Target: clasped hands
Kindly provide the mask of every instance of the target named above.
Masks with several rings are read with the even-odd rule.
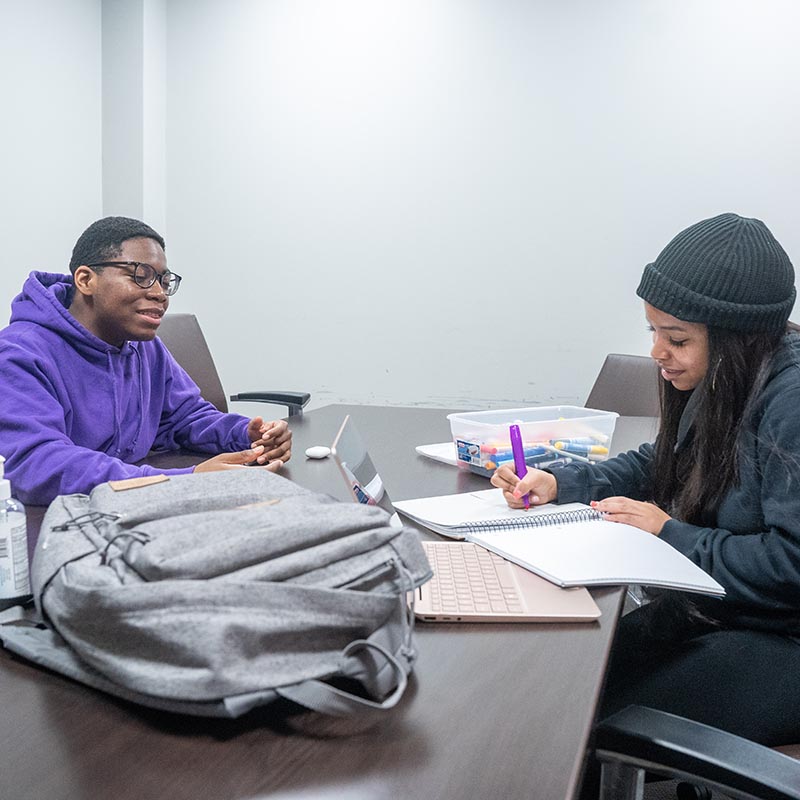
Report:
[[[503,490],[504,498],[510,507],[520,509],[524,507],[523,497],[527,494],[531,505],[539,505],[556,501],[557,495],[557,481],[553,474],[531,468],[523,478],[519,479],[511,466],[503,465],[494,472],[491,479],[492,485]],[[659,535],[664,525],[671,517],[653,503],[637,501],[625,497],[617,496],[591,502],[591,507],[602,513],[607,521],[625,523],[655,535]]]
[[[249,449],[232,453],[223,453],[197,465],[193,471],[200,472],[241,468],[249,465],[262,467],[276,473],[291,456],[292,433],[285,420],[265,422],[260,416],[250,420],[247,429],[248,436],[252,443]]]

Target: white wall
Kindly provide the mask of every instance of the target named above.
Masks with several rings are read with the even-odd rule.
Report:
[[[727,209],[764,218],[800,267],[797,193],[800,122],[796,93],[800,51],[793,45],[800,9],[792,0],[564,0],[125,0],[0,0],[0,77],[4,107],[0,138],[3,166],[0,231],[4,254],[0,302],[5,309],[29,268],[65,269],[74,239],[100,213],[139,213],[167,235],[169,264],[186,279],[172,309],[198,312],[229,391],[263,388],[306,388],[315,402],[386,402],[471,407],[582,402],[607,351],[647,352],[648,340],[635,290],[642,268],[679,229]],[[121,18],[135,6],[136,15],[122,33],[128,66],[116,78],[110,65],[115,43],[111,15]],[[110,177],[131,161],[142,166],[127,197]],[[116,116],[110,115],[114,80],[137,86]],[[112,153],[128,119],[137,132],[135,144]],[[106,197],[102,194],[101,141],[106,145]],[[105,81],[105,140],[101,115],[101,75]]]
[[[0,0],[0,202],[0,326],[7,323],[10,304],[31,268],[66,273],[72,248],[79,233],[102,212],[101,168],[101,75],[100,0]]]
[[[643,266],[677,231],[699,219],[729,210],[764,218],[800,267],[797,188],[800,123],[796,93],[800,56],[795,40],[800,6],[790,1],[675,0],[586,2],[306,0],[171,0],[168,9],[168,248],[171,265],[187,278],[173,307],[198,312],[229,389],[308,387],[317,401],[385,402],[473,407],[583,401],[604,355],[609,351],[648,352],[648,338],[636,288]]]

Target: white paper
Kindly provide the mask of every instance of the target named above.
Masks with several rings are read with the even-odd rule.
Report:
[[[448,442],[425,445],[420,445],[415,448],[416,452],[421,455],[440,462],[454,466],[457,466],[457,460],[454,442],[450,441]]]

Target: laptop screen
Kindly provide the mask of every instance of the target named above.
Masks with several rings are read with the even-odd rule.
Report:
[[[352,495],[357,502],[372,505],[378,505],[384,496],[385,490],[380,476],[370,457],[364,442],[348,414],[344,419],[331,447],[331,453]]]

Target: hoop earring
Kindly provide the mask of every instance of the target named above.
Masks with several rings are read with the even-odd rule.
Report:
[[[712,374],[711,390],[712,392],[716,390],[716,379],[722,360],[722,356],[720,356],[717,361]]]

